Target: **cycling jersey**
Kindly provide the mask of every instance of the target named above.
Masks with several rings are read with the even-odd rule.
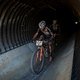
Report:
[[[40,35],[43,35],[43,39],[45,40],[49,40],[51,37],[52,36],[51,33],[50,29],[46,27],[46,29],[42,31],[39,29],[38,35],[39,34],[38,36],[40,37]]]

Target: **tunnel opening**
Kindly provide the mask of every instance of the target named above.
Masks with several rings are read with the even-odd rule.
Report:
[[[55,11],[56,13],[55,9],[52,9],[48,7],[42,7],[39,11],[37,15],[36,14],[37,19],[35,20],[38,20],[39,23],[41,20],[45,20],[47,24],[48,25],[52,24],[52,20],[56,18],[56,14]],[[37,22],[37,24],[38,24],[38,23]]]
[[[55,19],[56,19],[56,13],[55,9],[52,9],[46,6],[45,7],[41,7],[37,12],[36,10],[36,15],[32,15],[35,17],[33,17],[34,23],[34,29],[35,27],[34,34],[39,27],[38,24],[40,21],[45,20],[48,27],[50,27],[51,23],[52,25],[52,20]]]
[[[77,24],[76,26],[75,22],[77,19],[76,15],[73,13],[75,12],[74,9],[73,10],[70,6],[64,5],[60,5],[52,9],[48,7],[42,7],[40,10],[39,8],[39,12],[38,10],[36,16],[35,14],[34,22],[35,20],[34,24],[36,24],[34,26],[36,27],[36,31],[35,29],[33,35],[35,33],[38,28],[38,25],[39,21],[44,20],[47,22],[48,27],[51,27],[49,26],[53,23],[51,22],[56,19],[57,21],[58,19],[58,23],[60,26],[61,32],[60,30],[61,37],[63,40],[62,41],[66,40],[66,42],[68,38],[74,34],[77,28],[76,29]]]
[[[61,4],[61,6],[57,8],[57,17],[59,20],[61,24],[62,34],[65,34],[67,38],[68,37],[70,36],[75,32],[76,26],[75,28],[76,24],[75,26],[76,17],[74,13],[73,9],[68,6],[64,5],[62,6]]]

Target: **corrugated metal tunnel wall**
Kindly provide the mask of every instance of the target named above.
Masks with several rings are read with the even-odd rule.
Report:
[[[28,15],[30,15],[34,9],[28,5],[23,4],[21,3],[8,0],[4,1],[1,1],[0,4],[1,2],[0,7],[0,53],[2,53],[14,48],[15,48],[24,44],[31,40],[31,34],[32,34],[31,30],[33,29],[34,32],[34,30],[33,26],[30,26],[30,20]]]
[[[4,54],[6,55],[1,55],[0,60],[1,61],[0,64],[3,65],[0,69],[0,73],[2,70],[3,78],[4,76],[3,72],[4,73],[10,72],[10,70],[12,70],[11,73],[13,73],[12,71],[16,70],[15,71],[15,73],[17,68],[18,67],[21,67],[21,68],[19,68],[24,70],[24,72],[28,72],[26,70],[22,68],[22,67],[22,63],[26,66],[26,62],[27,60],[26,56],[28,57],[29,53],[30,55],[29,62],[32,54],[30,54],[31,49],[28,47],[29,45],[25,46],[23,46],[22,45],[29,43],[32,41],[32,37],[35,32],[37,29],[37,25],[40,20],[44,19],[48,22],[54,18],[55,18],[55,10],[57,9],[53,8],[53,7],[57,5],[55,0],[51,0],[52,2],[48,1],[49,0],[46,0],[46,3],[45,0],[38,1],[34,0],[26,0],[26,2],[25,4],[25,0],[24,0],[20,2],[20,0],[0,0],[0,53],[3,53],[9,51],[9,53]],[[21,46],[22,46],[22,47],[17,49],[18,50],[13,50],[11,49],[15,49],[15,48],[19,47]],[[61,11],[62,16],[60,14],[60,21],[61,19],[63,15]],[[65,21],[65,26],[66,24],[66,22],[64,18],[62,21]],[[65,31],[67,29],[65,28],[69,28],[69,27],[64,27]],[[30,47],[34,47],[31,44],[30,44]],[[71,28],[73,28],[72,24],[71,23]],[[68,21],[67,15],[66,17],[67,21]],[[12,67],[14,62],[14,67]],[[16,65],[18,64],[18,63],[20,64],[21,64],[21,65]],[[9,50],[12,50],[11,53]],[[23,61],[21,62],[20,61],[21,59]],[[46,13],[48,14],[45,15],[45,13]],[[68,25],[67,26],[70,24],[68,22]],[[58,14],[60,12],[59,10]],[[17,66],[17,67],[16,68],[15,65]],[[9,66],[10,68],[10,69],[8,68]],[[19,70],[18,73],[20,73]],[[54,2],[53,4],[53,1],[55,1]],[[2,67],[5,66],[7,67]],[[14,75],[12,78],[13,79]],[[34,5],[35,3],[36,5]],[[4,60],[4,64],[3,62]],[[16,62],[17,62],[16,64],[15,63]],[[36,3],[37,1],[37,4]],[[44,12],[44,15],[43,13]],[[34,49],[33,50],[34,52]]]
[[[36,31],[37,27],[36,27],[39,21],[44,18],[47,20],[47,19],[48,18],[50,17],[51,18],[50,15],[52,16],[51,14],[52,14],[53,14],[55,9],[52,9],[48,7],[50,6],[43,5],[38,9],[36,9],[28,4],[28,5],[21,3],[17,1],[7,0],[6,1],[2,0],[0,2],[0,53],[2,53],[10,50],[25,44],[30,42],[35,31]],[[41,12],[39,11],[45,8],[47,8],[53,10],[51,11],[50,11],[51,13],[49,16],[48,13],[46,16],[48,15],[48,17],[46,19],[45,14],[40,13],[40,14],[37,13]],[[35,16],[37,15],[38,17]],[[48,11],[49,13],[49,9]],[[35,22],[36,20],[36,24]],[[44,17],[41,17],[42,16]]]

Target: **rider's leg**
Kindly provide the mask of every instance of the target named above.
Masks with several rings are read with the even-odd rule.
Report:
[[[49,42],[49,49],[51,55],[52,49],[51,42]]]
[[[51,57],[52,49],[51,42],[49,42],[49,48],[50,56],[49,60],[51,63],[52,59],[52,55]]]
[[[41,47],[40,52],[40,61],[42,61],[43,53],[43,47]]]

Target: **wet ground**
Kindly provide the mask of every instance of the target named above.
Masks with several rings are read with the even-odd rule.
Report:
[[[53,63],[47,64],[46,64],[42,72],[38,75],[33,74],[31,70],[31,59],[33,54],[36,49],[35,45],[34,47],[34,44],[31,43],[18,48],[11,51],[3,54],[1,55],[0,56],[0,80],[69,80],[71,79],[72,65],[74,50],[74,38],[72,38],[68,40],[63,46],[58,49],[60,50],[57,50],[55,54],[57,54],[53,61],[51,62]]]

